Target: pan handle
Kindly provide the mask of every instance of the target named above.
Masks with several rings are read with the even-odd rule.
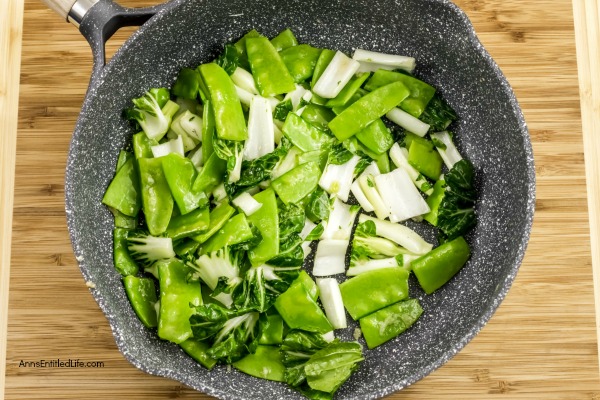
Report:
[[[105,50],[105,44],[118,29],[127,26],[140,26],[162,9],[167,7],[169,2],[150,7],[138,8],[123,7],[110,0],[41,0],[47,5],[65,19],[77,27],[88,42],[92,50],[94,63],[91,84],[99,76],[106,63]]]

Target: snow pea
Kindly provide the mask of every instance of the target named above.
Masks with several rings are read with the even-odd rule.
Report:
[[[334,329],[333,328],[320,307],[313,298],[313,294],[307,290],[306,285],[303,281],[297,278],[288,289],[277,298],[275,302],[276,309],[290,329],[300,329],[311,332],[326,333]]]
[[[404,147],[408,148],[409,149],[413,142],[417,142],[422,144],[433,150],[434,146],[431,140],[419,136],[411,132],[405,132],[404,139],[403,137]]]
[[[160,298],[160,308],[158,322],[158,334],[160,338],[174,342],[179,344],[191,337],[192,335],[189,319],[193,312],[192,306],[198,306],[202,304],[202,297],[200,283],[186,280],[190,269],[177,259],[171,259],[156,262],[159,276]]]
[[[465,265],[470,256],[470,249],[464,238],[461,236],[453,240],[446,242],[411,263],[412,269],[420,284],[424,291],[429,295],[445,284]]]
[[[369,77],[371,73],[362,73],[352,78],[335,98],[329,99],[325,105],[331,108],[336,107],[340,107],[346,105],[362,85]]]
[[[210,100],[204,101],[203,116],[202,123],[203,121],[202,132],[202,158],[205,165],[207,161],[213,153],[213,139],[215,128],[214,114],[212,110],[212,106]]]
[[[301,116],[304,120],[317,127],[323,130],[328,130],[328,123],[336,116],[329,108],[315,104],[310,103],[305,106]]]
[[[124,214],[112,207],[108,207],[114,217],[114,221],[115,227],[129,229],[136,229],[138,221],[136,217],[131,217]]]
[[[379,156],[375,160],[380,172],[383,174],[390,172],[391,170],[389,157],[387,153],[383,153]]]
[[[274,313],[266,315],[266,328],[261,328],[261,336],[259,339],[259,344],[266,345],[277,345],[283,343],[283,320],[280,315],[275,312]],[[273,308],[269,309],[273,311]]]
[[[275,48],[266,37],[246,38],[246,48],[251,71],[254,77],[259,92],[263,97],[267,97],[290,92],[295,90],[295,85],[294,81],[281,57]]]
[[[250,70],[250,66],[248,61],[248,57],[246,49],[246,40],[249,38],[261,37],[262,35],[254,29],[253,29],[247,33],[234,44],[234,46],[237,50],[239,54],[239,63],[241,67],[247,70]]]
[[[120,274],[124,276],[137,274],[139,269],[137,264],[130,255],[128,249],[127,238],[129,230],[121,228],[115,228],[113,231],[113,258],[115,267]]]
[[[319,290],[318,286],[315,281],[311,278],[305,270],[301,270],[296,280],[297,281],[301,282],[307,291],[310,297],[316,302],[319,296]]]
[[[151,234],[155,236],[164,232],[167,228],[173,211],[174,203],[171,193],[162,168],[162,160],[159,158],[140,158],[138,161],[142,202],[142,206],[147,226]]]
[[[192,69],[188,68],[183,68],[179,73],[171,91],[173,95],[186,99],[196,99],[198,95],[200,77],[197,70]]]
[[[178,240],[183,238],[197,235],[206,232],[209,228],[209,211],[207,207],[199,208],[187,214],[178,216],[171,218],[165,234],[174,240]]]
[[[311,83],[311,88],[313,87],[324,71],[329,64],[332,59],[335,55],[336,52],[330,49],[323,49],[319,56],[314,69],[312,78]]]
[[[210,157],[206,160],[204,165],[194,181],[192,188],[193,193],[202,192],[209,193],[221,183],[227,167],[227,162],[219,158],[216,153],[212,153]]]
[[[362,346],[357,342],[340,342],[338,343],[333,343],[322,349],[314,353],[306,363],[304,367],[308,385],[313,389],[319,391],[333,394],[350,376],[356,369],[358,363],[364,360],[362,353]],[[323,396],[322,398],[332,398]]]
[[[200,243],[195,241],[190,238],[186,238],[186,239],[178,241],[177,243],[174,243],[174,251],[178,257],[184,259],[188,256],[194,255],[200,246]]]
[[[217,361],[208,355],[207,351],[210,347],[209,345],[192,337],[182,342],[178,345],[189,355],[195,360],[205,367],[210,370],[216,365]]]
[[[157,301],[155,284],[151,278],[141,278],[129,275],[123,278],[124,287],[129,300],[137,316],[144,325],[149,328],[155,328],[158,324],[157,319],[157,315],[155,307]]]
[[[175,153],[171,153],[166,156],[162,157],[162,165],[163,171],[172,195],[177,205],[180,212],[184,215],[208,203],[206,195],[202,190],[194,191],[192,189],[193,184],[197,176],[197,171],[191,160]]]
[[[214,116],[217,136],[225,140],[240,141],[248,139],[248,132],[241,104],[233,82],[225,70],[215,63],[209,63],[198,66],[203,81],[208,91]]]
[[[129,152],[122,150],[121,150],[118,157],[116,167],[116,171],[118,171],[129,159],[134,158],[133,154]]]
[[[248,221],[258,228],[263,238],[259,244],[248,251],[248,256],[252,266],[259,266],[274,257],[279,253],[279,222],[277,202],[275,194],[273,190],[269,188],[252,196],[256,201],[262,204],[261,208],[248,217]]]
[[[311,46],[307,44],[300,44],[302,45],[293,46],[279,52],[280,55],[285,65],[296,83],[300,83],[303,82],[312,76],[314,71],[315,66],[322,50]]]
[[[419,141],[413,141],[409,149],[408,162],[423,175],[433,180],[437,180],[440,176],[443,163],[443,160],[436,149],[428,146]]]
[[[284,375],[285,371],[285,367],[282,362],[281,354],[278,347],[274,346],[258,345],[254,354],[250,354],[232,364],[237,369],[249,375],[256,377],[279,382],[285,382]]]
[[[383,86],[363,96],[339,114],[329,123],[329,127],[337,138],[342,141],[354,135],[364,128],[370,123],[386,114],[389,111],[396,106],[409,95],[409,90],[400,82],[395,82],[390,84]]]
[[[281,51],[294,46],[298,46],[298,42],[292,31],[288,28],[281,32],[271,40],[271,44],[274,46],[277,51]]]
[[[389,130],[383,121],[379,118],[367,126],[356,134],[356,138],[367,148],[378,155],[386,152],[390,149],[394,142],[394,140]]]
[[[321,172],[319,164],[314,161],[299,165],[276,179],[272,181],[271,185],[280,198],[285,204],[296,203],[308,195],[317,187]]]
[[[332,142],[332,138],[325,133],[294,113],[289,113],[282,128],[283,134],[296,146],[305,152],[309,151],[318,150]]]
[[[360,319],[360,328],[370,350],[396,337],[413,325],[420,316],[423,311],[417,299],[409,299],[391,305]]]
[[[365,89],[369,91],[373,91],[382,86],[395,82],[400,81],[407,87],[410,92],[409,96],[400,103],[400,108],[417,118],[422,114],[430,100],[432,99],[437,89],[420,80],[409,75],[397,72],[380,69],[376,71],[366,84]]]
[[[191,238],[199,244],[203,243],[223,227],[223,226],[235,212],[235,209],[226,202],[223,202],[212,210],[209,218],[210,224],[206,232]]]
[[[117,210],[126,215],[132,217],[136,216],[141,206],[139,186],[139,178],[135,166],[135,160],[131,158],[124,163],[124,165],[116,172],[115,176],[107,188],[102,200],[102,203]]]
[[[253,238],[254,236],[245,215],[240,213],[230,219],[212,236],[205,242],[201,249],[201,254],[205,254],[213,252],[227,246],[244,242]]]
[[[430,208],[430,212],[424,215],[423,218],[427,221],[434,226],[437,226],[438,214],[439,207],[444,197],[445,191],[445,180],[438,180],[433,187],[433,191],[429,197],[425,200]]]
[[[408,273],[404,268],[392,267],[370,271],[354,277],[342,283],[340,287],[344,305],[353,319],[357,320],[371,313],[389,305],[395,303],[408,297]]]
[[[132,140],[132,145],[134,153],[136,159],[143,158],[153,158],[153,153],[150,147],[158,144],[155,140],[148,138],[144,132],[140,132],[133,135]]]

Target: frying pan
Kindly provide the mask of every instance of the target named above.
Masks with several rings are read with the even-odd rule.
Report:
[[[411,297],[419,298],[425,312],[413,327],[395,340],[365,353],[366,358],[359,369],[339,391],[336,398],[377,398],[398,390],[420,379],[450,359],[484,326],[505,296],[517,272],[527,245],[534,211],[535,181],[532,151],[526,124],[514,95],[504,76],[478,40],[466,15],[448,0],[281,0],[175,0],[167,4],[141,9],[124,8],[107,0],[47,0],[52,8],[77,26],[92,48],[94,66],[89,88],[71,141],[66,172],[66,214],[73,249],[85,280],[95,284],[90,290],[109,321],[119,349],[132,364],[148,373],[171,378],[203,392],[226,399],[263,398],[300,398],[298,394],[281,384],[254,378],[220,366],[209,372],[184,354],[178,346],[158,339],[155,333],[142,327],[130,306],[112,260],[112,216],[101,203],[102,194],[112,178],[119,150],[127,144],[134,132],[120,116],[122,110],[150,87],[171,86],[181,67],[194,67],[217,56],[225,43],[235,40],[253,27],[270,37],[288,26],[296,33],[300,41],[349,53],[356,48],[414,56],[417,60],[417,75],[437,87],[460,117],[454,128],[459,150],[476,168],[478,226],[466,237],[472,248],[472,258],[457,276],[433,295],[424,296],[415,281],[411,281]],[[143,24],[105,66],[104,43],[121,26]],[[409,224],[434,243],[434,232],[423,227]],[[352,326],[337,335],[344,340],[352,340]]]

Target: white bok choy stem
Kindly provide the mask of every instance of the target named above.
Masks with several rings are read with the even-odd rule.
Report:
[[[240,87],[234,84],[235,89],[238,96],[240,100],[241,104],[248,108],[250,107],[252,99],[255,95]],[[273,97],[265,97],[270,103],[272,109],[274,109],[280,101]]]
[[[354,171],[361,158],[355,155],[350,160],[345,163],[340,165],[334,164],[328,164],[325,169],[319,181],[319,186],[330,194],[334,195],[344,201],[348,201],[348,198],[354,175]]]
[[[258,95],[259,93],[256,86],[254,78],[251,73],[242,68],[238,67],[230,77],[235,85],[244,90],[254,95]]]
[[[203,165],[202,146],[200,145],[188,153],[188,157],[192,162],[198,171]]]
[[[328,220],[323,222],[325,227],[320,239],[342,239],[346,240],[350,239],[353,224],[358,212],[358,207],[349,205],[341,201],[336,196]]]
[[[274,147],[275,139],[271,104],[266,98],[256,95],[252,98],[249,110],[248,125],[248,138],[245,142],[244,149],[244,159],[249,160],[253,160],[271,152],[274,151]]]
[[[410,270],[411,262],[420,257],[419,255],[405,254],[400,254],[394,257],[381,259],[375,259],[359,263],[352,266],[347,270],[347,276],[353,276],[379,269],[394,267],[401,267]]]
[[[358,179],[353,182],[351,186],[351,191],[363,210],[367,212],[371,212],[375,210],[372,204],[371,204],[362,190],[359,183]]]
[[[376,187],[384,203],[390,211],[390,221],[395,222],[402,221],[422,215],[430,211],[429,207],[415,186],[405,170],[398,168],[388,173],[379,175],[374,178]]]
[[[307,218],[306,218],[304,226],[302,230],[299,235],[304,241],[306,238],[312,231],[317,225],[311,221]]]
[[[445,147],[445,149],[441,147],[435,146],[445,164],[449,170],[458,162],[463,159],[453,142],[448,131],[441,131],[443,132],[433,133],[430,135],[435,145],[435,140],[441,142]]]
[[[386,115],[388,119],[410,132],[422,137],[429,131],[430,125],[425,123],[418,119],[401,109],[396,107],[389,111]]]
[[[397,167],[405,170],[417,188],[427,195],[431,195],[433,191],[433,187],[432,186],[423,175],[418,172],[413,166],[409,164],[408,159],[408,151],[406,148],[402,148],[395,142],[389,152],[390,159]]]
[[[336,97],[357,71],[360,66],[359,62],[348,57],[343,53],[338,50],[326,68],[313,87],[313,92],[319,96],[325,98],[332,98]]]
[[[365,70],[364,72],[376,71],[378,69],[384,69],[391,70],[399,68],[412,73],[416,66],[416,60],[412,57],[375,52],[357,48],[353,55],[353,59],[367,65],[370,63],[378,67],[375,69]]]
[[[256,201],[248,192],[244,192],[232,200],[232,203],[243,211],[246,216],[250,216],[255,212],[262,207],[262,203]]]
[[[338,282],[333,278],[322,278],[317,280],[317,284],[319,288],[320,292],[319,296],[327,317],[334,329],[343,329],[347,327],[346,314]]]
[[[299,148],[295,147],[290,148],[284,158],[280,160],[273,170],[272,173],[272,178],[273,180],[284,174],[292,169],[298,165],[298,156],[302,153]]]
[[[302,99],[311,92],[300,85],[296,84],[296,88],[294,91],[287,93],[283,100],[284,102],[290,100],[292,104],[292,111],[297,111]],[[311,99],[309,97],[307,101]]]
[[[183,141],[181,136],[177,136],[177,138],[168,141],[159,145],[151,146],[151,150],[154,158],[158,158],[169,154],[174,153],[184,156],[184,148]]]
[[[407,249],[410,252],[417,255],[421,255],[431,251],[433,245],[428,243],[418,234],[409,228],[401,224],[384,221],[362,214],[359,217],[359,223],[362,223],[366,221],[373,221],[376,228],[376,235],[383,237],[392,241]]]
[[[320,240],[318,245],[314,260],[313,275],[318,277],[327,276],[343,273],[345,272],[345,256],[349,244],[349,240]]]

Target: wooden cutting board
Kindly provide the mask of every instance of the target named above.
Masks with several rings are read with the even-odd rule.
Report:
[[[412,386],[390,397],[396,399],[600,399],[600,388],[591,257],[573,13],[571,0],[456,0],[472,20],[480,38],[508,78],[523,109],[533,144],[537,176],[537,210],[527,254],[511,291],[487,326],[452,361]],[[116,348],[108,323],[84,284],[70,247],[64,212],[64,171],[70,136],[84,96],[91,67],[91,55],[85,41],[73,27],[63,21],[35,0],[25,1],[22,49],[10,280],[5,393],[7,399],[132,399],[201,398],[206,397],[173,381],[148,375],[129,365]],[[103,363],[103,368],[41,368],[21,366],[26,362],[56,359]],[[127,29],[118,33],[108,46],[111,54],[133,29]],[[577,27],[595,14],[579,14]],[[141,5],[132,0],[126,5]]]

